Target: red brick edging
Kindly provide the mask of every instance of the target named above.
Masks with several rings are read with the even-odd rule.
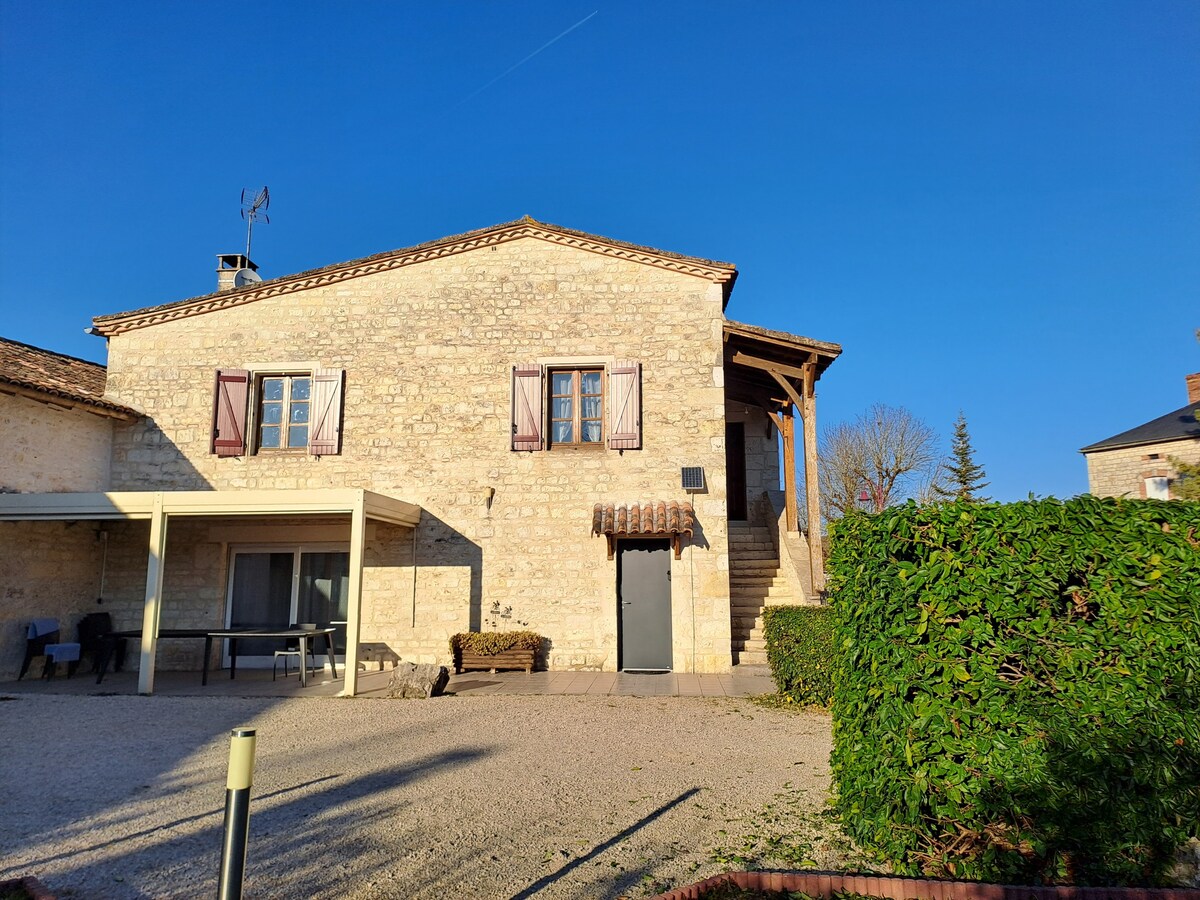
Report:
[[[712,877],[703,881],[655,896],[649,900],[701,900],[709,890],[730,881],[743,888],[776,891],[800,891],[818,897],[830,898],[836,892],[850,892],[891,900],[1200,900],[1200,889],[1169,889],[1059,886],[1016,886],[963,881],[947,881],[886,876],[810,873],[764,872],[733,872]]]
[[[57,899],[37,878],[30,876],[0,881],[0,890],[22,889],[33,900],[55,900]]]

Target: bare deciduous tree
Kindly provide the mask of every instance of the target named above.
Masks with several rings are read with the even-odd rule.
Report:
[[[875,513],[919,491],[930,482],[939,458],[936,433],[908,410],[876,403],[851,423],[842,423],[826,430],[821,442],[819,475],[822,503],[828,517],[836,518],[860,507],[860,497],[866,496],[865,507]]]

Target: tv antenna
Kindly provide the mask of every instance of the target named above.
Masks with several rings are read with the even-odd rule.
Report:
[[[245,257],[249,260],[253,226],[256,221],[261,221],[265,224],[270,224],[270,219],[266,213],[270,200],[269,189],[265,186],[260,189],[244,188],[241,194],[241,217],[247,221],[247,239]]]

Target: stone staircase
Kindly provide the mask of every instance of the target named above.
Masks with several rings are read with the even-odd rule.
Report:
[[[762,616],[764,606],[796,603],[786,579],[781,574],[779,557],[768,527],[729,522],[729,561],[732,657],[734,665],[767,665],[767,659]]]

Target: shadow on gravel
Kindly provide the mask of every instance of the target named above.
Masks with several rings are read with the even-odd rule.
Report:
[[[642,828],[700,792],[700,787],[692,787],[640,819],[602,843],[598,844],[585,854],[574,859],[570,863],[538,880],[523,890],[513,895],[511,900],[526,900],[545,888],[551,885],[578,867],[583,865],[637,832]],[[635,883],[640,879],[643,873],[638,871],[626,873],[626,878]]]
[[[350,873],[334,862],[369,848],[371,828],[403,828],[396,818],[408,804],[402,789],[443,769],[472,764],[490,756],[490,749],[468,748],[444,752],[412,764],[387,766],[348,780],[340,775],[326,776],[252,798],[246,884],[247,896],[342,896],[372,875],[372,870],[359,865]],[[101,853],[101,858],[78,863],[60,878],[88,886],[91,896],[151,896],[154,890],[142,885],[144,874],[160,883],[164,872],[176,875],[186,897],[216,894],[224,805],[202,814],[185,817],[155,828],[128,833],[69,855]],[[35,871],[44,863],[67,856],[60,854],[33,861],[29,868]],[[123,850],[121,844],[138,839],[139,845]],[[223,797],[223,784],[213,789]]]

